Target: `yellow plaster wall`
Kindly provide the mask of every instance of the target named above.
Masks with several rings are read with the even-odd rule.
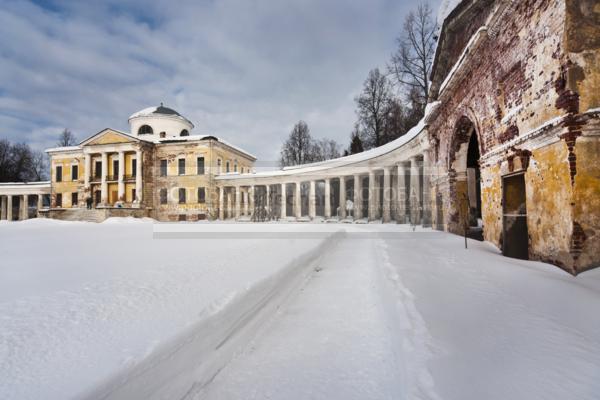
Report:
[[[565,142],[561,141],[534,151],[526,175],[528,227],[530,238],[530,255],[535,259],[558,262],[566,266],[572,266],[572,258],[570,254],[570,244],[572,228],[572,217],[571,198],[572,194],[568,158],[568,149]]]
[[[502,186],[501,169],[499,165],[495,165],[482,169],[481,174],[482,217],[484,228],[484,239],[492,243],[500,248],[501,246],[500,238],[502,237],[503,227]]]
[[[108,131],[86,145],[101,145],[105,144],[126,143],[130,142],[133,140],[111,131]]]

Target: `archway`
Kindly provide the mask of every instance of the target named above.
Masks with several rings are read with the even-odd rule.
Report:
[[[449,159],[450,207],[448,219],[448,229],[454,233],[465,234],[474,239],[483,240],[482,205],[481,197],[480,146],[476,129],[472,121],[468,117],[464,116],[457,121],[452,143],[450,146]]]

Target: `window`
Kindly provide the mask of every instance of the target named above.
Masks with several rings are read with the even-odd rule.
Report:
[[[189,136],[189,131],[185,129],[183,129],[180,134],[180,136]]]
[[[102,162],[100,161],[96,161],[95,164],[95,172],[94,176],[97,178],[101,178],[102,164]]]
[[[71,192],[71,203],[72,207],[76,207],[78,203],[78,194],[77,192],[73,192],[72,194]]]
[[[180,214],[179,216],[178,214],[178,219],[180,222],[187,221],[187,216],[184,214]]]
[[[217,168],[219,175],[222,171],[222,161],[223,160],[219,159],[217,161]]]
[[[205,203],[206,191],[204,187],[199,187],[198,190],[197,196],[198,198],[198,203]]]
[[[226,163],[226,173],[229,173],[230,171],[230,163],[228,160]]]
[[[185,159],[179,159],[178,162],[178,174],[181,175],[185,175]]]
[[[113,160],[113,175],[112,179],[115,180],[117,180],[117,178],[119,175],[119,161],[117,160]]]
[[[62,207],[62,193],[57,193],[56,196],[56,207]]]
[[[132,201],[136,201],[136,189],[134,188],[132,189],[131,190],[131,195]]]
[[[161,189],[160,190],[160,204],[163,205],[167,204],[167,189],[165,188]]]
[[[204,175],[205,171],[204,164],[204,157],[198,157],[197,160],[197,175]]]
[[[186,202],[186,189],[184,188],[179,188],[179,204],[185,204]]]
[[[72,181],[77,181],[78,179],[78,165],[72,165],[71,168],[71,177]]]
[[[167,176],[167,160],[165,159],[161,160],[160,161],[160,176]]]
[[[138,131],[138,135],[153,134],[153,128],[148,125],[144,125],[140,127]]]
[[[245,173],[244,172],[244,167],[241,167],[241,174]]]
[[[234,172],[237,173],[238,171],[238,165],[236,161],[234,164]]]
[[[134,177],[137,175],[137,161],[136,159],[132,159],[131,170],[133,178]]]
[[[57,166],[56,169],[56,174],[55,178],[56,182],[62,182],[62,166]]]

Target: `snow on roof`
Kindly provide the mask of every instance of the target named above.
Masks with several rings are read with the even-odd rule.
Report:
[[[250,153],[220,138],[213,135],[189,135],[191,136],[186,136],[168,137],[157,139],[150,141],[156,144],[161,144],[176,143],[194,141],[199,141],[208,139],[213,138],[217,141],[253,159],[257,159],[257,157]]]
[[[421,121],[404,135],[397,139],[384,145],[364,152],[330,160],[308,164],[286,167],[280,170],[274,171],[268,171],[245,175],[235,176],[222,176],[218,179],[241,178],[268,177],[285,176],[300,173],[313,172],[325,169],[344,166],[363,161],[367,161],[374,158],[387,154],[407,144],[421,133],[425,127],[425,117]]]
[[[62,147],[58,147],[46,149],[45,152],[64,152],[81,150],[81,147],[77,146],[66,146]]]
[[[143,117],[148,117],[165,116],[177,118],[182,120],[188,123],[193,127],[193,123],[179,113],[173,109],[166,107],[165,108],[161,102],[161,105],[157,107],[149,107],[139,111],[133,114],[129,117],[129,120],[136,118]]]

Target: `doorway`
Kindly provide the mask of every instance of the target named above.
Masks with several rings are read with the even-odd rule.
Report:
[[[503,241],[502,250],[504,256],[514,258],[526,260],[529,259],[528,248],[529,250],[529,242],[527,220],[526,193],[526,188],[524,174],[520,174],[509,176],[503,178]]]

